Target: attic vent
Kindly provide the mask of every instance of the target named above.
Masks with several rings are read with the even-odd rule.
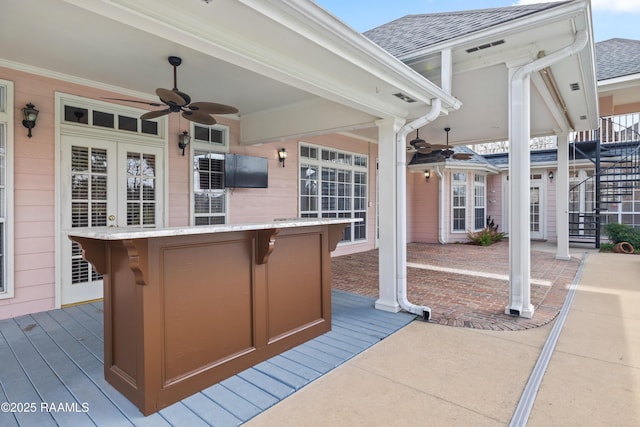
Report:
[[[416,100],[402,93],[395,93],[393,95],[404,101],[408,103],[412,103],[417,101]]]
[[[505,43],[504,39],[496,41],[489,43],[483,44],[478,46],[467,49],[466,50],[467,53],[472,53],[481,50],[500,45]]]
[[[571,90],[574,91],[578,91],[580,90],[580,86],[579,83],[571,83],[570,86]]]

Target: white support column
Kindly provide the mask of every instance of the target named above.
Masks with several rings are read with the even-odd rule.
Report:
[[[394,119],[383,119],[377,121],[378,131],[379,181],[379,229],[380,233],[379,240],[379,298],[375,304],[376,308],[384,311],[397,312],[401,310],[397,297],[398,286],[397,279],[398,268],[397,261],[397,214],[396,210],[397,200],[397,183],[396,168],[399,160],[406,163],[406,159],[397,159],[396,135],[405,121]]]
[[[557,161],[558,167],[556,175],[556,216],[557,246],[556,259],[563,260],[571,260],[569,249],[569,149],[569,135],[565,133],[557,136]]]
[[[530,78],[528,74],[523,75],[510,68],[509,107],[509,180],[510,189],[509,242],[510,264],[510,301],[505,310],[506,314],[516,315],[530,319],[534,313],[534,308],[530,301],[530,154],[529,142],[530,138]]]

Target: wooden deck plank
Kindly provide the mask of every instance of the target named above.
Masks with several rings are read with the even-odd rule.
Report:
[[[318,378],[321,374],[317,371],[305,365],[285,357],[281,355],[278,355],[266,361],[273,364],[279,368],[292,373],[303,378],[308,382],[312,381]]]
[[[56,342],[59,347],[73,362],[96,388],[97,392],[103,394],[124,417],[121,422],[128,424],[132,424],[142,427],[169,426],[159,415],[155,414],[145,417],[140,412],[137,407],[116,390],[105,380],[102,359],[85,347],[83,342],[75,337],[62,325],[55,321],[55,317],[62,317],[63,321],[68,321],[66,313],[59,316],[57,314],[66,310],[60,310],[55,312],[37,313],[32,316],[49,336]],[[70,382],[72,378],[62,378]],[[71,326],[78,325],[74,321]]]
[[[235,375],[221,382],[221,384],[229,390],[247,401],[261,410],[264,410],[281,400],[266,392],[252,383],[237,375]]]
[[[250,402],[225,387],[221,384],[217,384],[202,391],[202,393],[217,403],[243,422],[253,417],[262,411]]]
[[[294,390],[297,390],[307,384],[310,380],[276,365],[270,360],[269,360],[252,367],[256,370],[272,378],[276,381]]]
[[[175,426],[204,427],[210,427],[214,424],[211,424],[202,419],[199,415],[194,412],[182,402],[178,402],[174,404],[162,409],[159,413],[170,425]]]
[[[323,374],[334,368],[334,365],[300,351],[298,346],[293,349],[280,354],[285,358],[289,359],[305,366],[314,370],[319,373]]]
[[[37,313],[32,315],[32,319],[39,323],[27,333],[30,340],[58,380],[50,386],[57,389],[60,381],[70,394],[64,398],[55,395],[45,401],[54,405],[63,404],[75,406],[75,410],[54,413],[54,418],[62,425],[72,422],[81,425],[83,418],[87,416],[98,425],[132,425],[117,408],[74,362],[56,343],[45,330],[43,324],[53,320],[47,313]],[[32,320],[22,318],[16,322],[24,327]],[[90,410],[85,412],[82,405],[88,405]],[[48,384],[41,384],[38,390],[44,389]]]
[[[277,380],[270,376],[254,368],[250,368],[238,374],[237,376],[252,384],[271,395],[276,397],[277,401],[281,400],[294,392],[294,388]]]
[[[208,398],[207,396],[202,393],[197,393],[181,401],[185,405],[193,412],[199,415],[204,420],[211,423],[217,427],[219,426],[226,427],[234,427],[239,425],[243,422],[217,403]]]
[[[21,402],[30,403],[35,402],[38,406],[37,411],[19,414],[15,414],[20,425],[54,425],[69,425],[73,422],[88,424],[92,422],[87,413],[81,413],[71,418],[69,413],[40,411],[40,402],[50,403],[55,402],[77,402],[74,397],[46,362],[37,347],[31,340],[31,335],[41,333],[41,330],[31,316],[14,317],[14,321],[3,325],[3,333],[9,346],[19,362],[21,369],[26,375],[26,380],[32,386],[22,390],[28,392],[23,395],[11,392],[5,386],[10,402]]]
[[[272,358],[147,417],[143,416],[135,406],[105,381],[103,371],[103,302],[98,302],[0,321],[0,390],[0,398],[9,401],[79,403],[88,402],[90,412],[77,414],[39,412],[31,414],[16,414],[0,419],[0,425],[14,426],[51,425],[69,426],[84,425],[134,425],[143,427],[195,425],[238,426],[361,352],[412,321],[416,317],[405,313],[391,313],[375,310],[373,298],[333,290],[332,297],[333,324],[330,332]]]

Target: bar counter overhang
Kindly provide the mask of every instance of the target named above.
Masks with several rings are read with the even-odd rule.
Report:
[[[347,224],[359,221],[352,219],[297,219],[264,223],[153,229],[110,228],[72,229],[68,237],[82,246],[84,256],[104,278],[104,370],[106,380],[148,415],[260,362],[329,331],[331,327],[331,275],[330,252],[336,248]]]

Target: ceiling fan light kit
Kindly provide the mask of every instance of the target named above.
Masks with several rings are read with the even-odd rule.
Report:
[[[107,99],[116,100],[129,102],[140,103],[156,107],[166,106],[165,109],[147,112],[140,117],[141,120],[151,120],[172,113],[181,113],[182,117],[190,121],[209,126],[217,123],[212,114],[233,114],[238,113],[238,109],[228,105],[209,102],[191,102],[191,97],[177,88],[177,67],[181,65],[182,59],[176,56],[168,56],[168,62],[173,68],[173,89],[157,88],[155,92],[162,103],[140,101],[116,98],[104,98]]]

